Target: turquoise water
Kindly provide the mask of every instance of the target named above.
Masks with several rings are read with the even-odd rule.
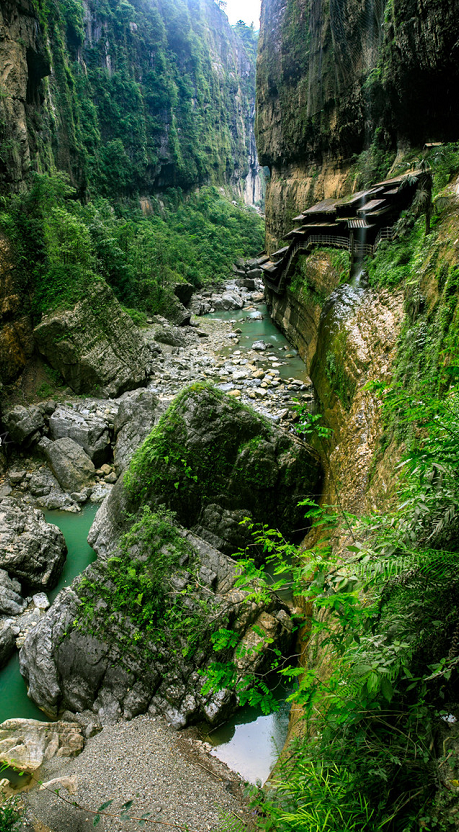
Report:
[[[204,316],[215,320],[236,321],[237,327],[243,332],[239,337],[239,344],[226,348],[222,354],[230,355],[235,349],[244,352],[250,350],[255,341],[263,340],[267,345],[266,351],[257,353],[259,358],[263,358],[267,355],[275,355],[279,361],[286,362],[286,365],[278,368],[282,378],[292,377],[303,381],[308,378],[306,366],[295,350],[270,319],[266,304],[257,307],[252,313],[248,309],[214,312]],[[260,312],[264,318],[260,321],[252,316]]]
[[[71,514],[66,512],[54,511],[45,512],[46,520],[58,526],[64,534],[68,549],[67,559],[57,587],[47,595],[52,602],[61,588],[70,584],[74,578],[84,570],[95,558],[95,553],[87,543],[86,539],[98,507],[94,504],[87,504],[79,514]],[[19,660],[17,652],[0,672],[0,723],[7,719],[14,718],[28,718],[48,721],[48,719],[27,696],[26,685],[19,671]]]

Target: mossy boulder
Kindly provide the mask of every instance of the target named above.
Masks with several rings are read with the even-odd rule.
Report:
[[[162,504],[176,513],[179,522],[195,531],[222,551],[232,555],[242,543],[240,520],[247,515],[256,523],[264,523],[279,529],[288,539],[301,539],[304,533],[304,507],[297,505],[303,498],[320,495],[321,467],[317,454],[293,435],[270,423],[254,411],[205,383],[197,383],[184,390],[177,398],[135,454],[123,483],[117,484],[109,498],[99,511],[90,534],[91,545],[99,552],[110,552],[117,537],[126,526],[123,517],[135,514],[143,504],[154,508]]]

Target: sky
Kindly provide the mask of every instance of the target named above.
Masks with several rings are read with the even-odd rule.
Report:
[[[261,0],[227,0],[227,5],[225,10],[229,20],[230,24],[234,25],[239,20],[243,20],[248,26],[254,21],[254,26],[257,31],[259,28],[259,21]]]

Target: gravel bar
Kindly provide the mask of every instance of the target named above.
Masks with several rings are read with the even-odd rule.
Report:
[[[23,829],[32,832],[87,832],[94,828],[94,815],[86,809],[95,810],[109,799],[114,800],[105,812],[116,814],[127,801],[133,801],[129,814],[138,818],[147,812],[151,813],[144,826],[139,826],[139,821],[102,816],[97,828],[106,832],[133,832],[141,828],[164,832],[175,829],[190,832],[242,831],[252,829],[249,812],[243,796],[243,785],[238,776],[206,751],[205,744],[194,738],[192,731],[178,733],[163,718],[144,715],[129,721],[106,726],[100,733],[88,740],[84,751],[74,759],[53,758],[39,773],[42,784],[58,777],[73,779],[53,784],[46,789],[34,789],[21,795],[26,808]],[[72,806],[73,800],[87,811]],[[60,796],[53,794],[58,787]]]

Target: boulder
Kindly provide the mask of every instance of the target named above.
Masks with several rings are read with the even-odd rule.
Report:
[[[151,390],[140,390],[125,394],[121,402],[114,424],[116,443],[114,449],[114,462],[117,475],[125,470],[134,452],[145,439],[164,411],[164,407],[156,395]]]
[[[11,578],[5,570],[0,569],[0,613],[3,614],[17,615],[21,613],[26,606],[26,602],[21,596],[21,586],[19,582]]]
[[[154,328],[154,339],[159,343],[175,347],[184,347],[187,342],[184,332],[178,326],[173,326],[166,321],[164,321]]]
[[[35,339],[40,351],[54,368],[58,370],[75,393],[96,393],[114,398],[127,390],[145,386],[151,363],[151,355],[140,332],[128,314],[124,312],[109,286],[101,280],[96,282],[89,292],[87,297],[78,302],[74,309],[56,311],[44,317],[41,323],[34,330]]]
[[[192,312],[186,308],[175,294],[170,300],[167,311],[167,318],[173,325],[181,327],[184,326],[189,326]]]
[[[264,341],[260,340],[261,341],[257,341],[252,344],[252,349],[256,351],[264,351],[268,348],[267,347],[266,343]]]
[[[63,437],[54,441],[44,438],[40,441],[40,448],[61,487],[68,492],[79,492],[95,480],[95,466],[82,447],[69,437]]]
[[[131,465],[130,488],[117,481],[109,498],[97,514],[88,539],[97,552],[107,549],[107,541],[119,535],[123,515],[137,511],[142,500],[152,506],[165,505],[176,513],[178,521],[188,528],[198,525],[204,528],[203,518],[223,512],[244,512],[256,522],[268,523],[291,539],[304,536],[304,519],[304,509],[297,505],[304,497],[320,495],[321,465],[317,454],[292,434],[269,423],[254,411],[205,383],[195,383],[180,394],[134,456]],[[228,538],[224,538],[224,528],[233,528],[231,523],[218,524],[212,523],[211,534],[223,539],[228,546],[234,546],[235,540],[232,531]]]
[[[34,772],[44,763],[56,756],[61,757],[74,757],[84,749],[84,740],[81,728],[78,724],[63,722],[46,723],[31,719],[10,719],[0,724],[0,761],[22,771]]]
[[[107,423],[103,418],[91,413],[84,416],[75,409],[65,406],[58,406],[49,419],[49,430],[51,439],[56,440],[67,436],[80,445],[93,462],[97,468],[111,457],[110,435]]]
[[[231,660],[235,647],[214,654],[210,633],[222,626],[231,626],[242,639],[247,639],[260,616],[265,612],[278,624],[276,632],[271,628],[272,641],[261,644],[255,655],[240,660],[238,667],[241,677],[250,669],[262,672],[271,663],[271,645],[286,651],[292,642],[291,622],[282,605],[273,595],[269,600],[245,603],[246,594],[235,587],[238,574],[237,564],[201,539],[173,524],[166,515],[152,519],[158,525],[148,527],[149,534],[143,539],[141,531],[128,551],[114,549],[118,557],[109,561],[98,560],[73,582],[72,587],[61,592],[52,606],[29,633],[20,654],[21,671],[27,680],[29,696],[47,713],[55,717],[65,709],[78,712],[91,708],[104,724],[120,717],[130,718],[142,712],[162,713],[178,727],[203,718],[220,721],[237,705],[234,692],[227,690],[223,694],[205,694],[202,689],[206,668],[210,662]],[[142,606],[158,595],[145,584],[141,606],[127,609],[114,594],[124,581],[128,571],[144,569],[147,575],[157,556],[157,551],[166,545],[175,555],[175,566],[165,575],[167,604],[178,600],[189,628],[171,627],[165,622],[155,632],[142,618]],[[190,627],[199,627],[199,637],[193,650],[187,650],[187,633]],[[85,609],[92,620],[85,620]]]
[[[29,588],[50,589],[55,585],[61,572],[66,556],[67,549],[62,532],[55,526],[46,522],[43,514],[40,510],[16,503],[12,498],[8,497],[0,501],[0,568],[6,570],[9,575],[18,579]]]
[[[226,292],[221,295],[212,295],[212,307],[217,311],[223,310],[221,311],[235,310],[243,308],[244,302],[240,296],[235,293]]]
[[[6,414],[3,419],[4,425],[12,441],[19,445],[28,446],[38,439],[45,425],[44,417],[42,411],[35,405],[28,407],[17,405]]]

